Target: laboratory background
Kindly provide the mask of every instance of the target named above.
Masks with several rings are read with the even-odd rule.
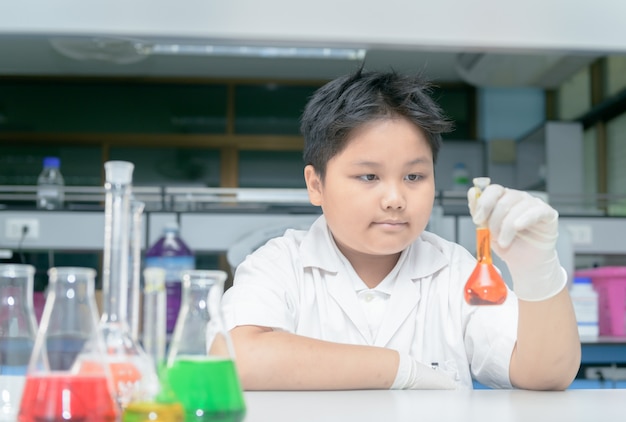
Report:
[[[488,176],[495,183],[529,191],[550,203],[560,214],[559,253],[573,289],[581,287],[583,362],[571,389],[626,389],[626,94],[626,3],[604,0],[575,5],[559,1],[496,2],[492,0],[423,2],[290,2],[285,0],[224,2],[181,1],[87,2],[67,0],[27,6],[27,2],[2,2],[0,10],[0,262],[35,266],[33,289],[37,315],[40,319],[51,267],[71,266],[96,268],[95,289],[101,307],[105,214],[105,162],[133,162],[133,197],[144,204],[139,240],[142,259],[159,261],[159,240],[170,234],[185,247],[177,264],[186,269],[217,269],[226,272],[225,289],[229,287],[234,269],[248,253],[289,227],[306,228],[321,212],[308,203],[304,185],[299,117],[309,96],[328,80],[359,68],[424,74],[435,84],[433,95],[456,126],[445,137],[436,169],[437,198],[428,229],[475,252],[475,228],[468,214],[466,193],[473,177]]]

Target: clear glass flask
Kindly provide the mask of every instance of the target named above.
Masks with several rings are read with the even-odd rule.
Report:
[[[33,304],[33,289],[35,269],[32,265],[12,264],[1,264],[0,269],[0,421],[15,421],[17,417],[29,361],[33,348],[37,330],[37,324]]]
[[[158,387],[157,376],[153,366],[138,341],[134,339],[128,321],[128,293],[129,289],[131,220],[131,197],[133,164],[125,161],[107,161],[105,165],[105,222],[103,260],[103,311],[99,326],[105,342],[107,357],[118,401],[122,409],[132,401],[151,396]]]
[[[227,276],[225,272],[217,270],[188,270],[182,274],[182,300],[180,314],[176,324],[167,359],[167,375],[170,386],[185,409],[187,421],[211,421],[238,422],[244,419],[246,409],[242,390],[236,369],[230,337],[223,324],[221,313],[221,300]]]
[[[493,263],[491,253],[491,236],[490,229],[485,226],[480,226],[476,228],[477,246],[477,262],[475,268],[465,284],[465,289],[464,296],[467,303],[471,305],[498,305],[503,303],[506,299],[508,290],[506,284],[497,270]],[[490,183],[490,178],[486,177],[473,178],[473,182],[478,197]]]
[[[49,269],[49,287],[45,305],[28,368],[18,419],[21,422],[73,421],[78,422],[116,422],[120,413],[115,398],[109,370],[105,360],[104,342],[97,328],[97,311],[94,289],[96,271],[90,268],[72,267],[58,267]]]
[[[148,267],[143,270],[144,278],[143,335],[143,343],[144,349],[155,366],[157,373],[160,373],[159,388],[155,396],[131,402],[124,410],[122,422],[146,422],[151,421],[174,422],[183,422],[185,418],[184,409],[169,386],[164,368],[166,344],[166,291],[165,286],[166,272],[163,268]]]

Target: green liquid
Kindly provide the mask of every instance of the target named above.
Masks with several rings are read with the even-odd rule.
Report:
[[[242,390],[233,360],[229,359],[217,359],[205,356],[199,357],[193,356],[179,356],[168,370],[167,375],[170,386],[179,401],[185,409],[187,422],[191,421],[206,422],[241,422],[245,415],[245,405]]]

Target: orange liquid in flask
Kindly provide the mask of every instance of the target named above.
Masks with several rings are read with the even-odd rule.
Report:
[[[496,269],[492,262],[490,242],[490,230],[487,228],[480,227],[476,229],[477,241],[477,264],[465,285],[465,291],[464,296],[467,303],[471,305],[498,305],[503,303],[507,296],[507,287],[504,281]]]

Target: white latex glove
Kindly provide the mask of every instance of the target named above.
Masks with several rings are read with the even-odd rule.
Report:
[[[496,184],[491,184],[476,198],[476,188],[472,187],[468,192],[469,209],[475,224],[488,227],[491,232],[491,245],[496,254],[506,262],[512,277],[514,290],[519,299],[529,301],[541,301],[556,295],[565,287],[567,280],[566,272],[561,266],[556,250],[556,243],[558,235],[558,212],[540,199],[522,191],[506,188]]]
[[[408,355],[400,354],[400,361],[397,374],[393,384],[389,389],[446,389],[444,390],[456,389],[456,384],[442,369],[434,369],[419,362]]]

